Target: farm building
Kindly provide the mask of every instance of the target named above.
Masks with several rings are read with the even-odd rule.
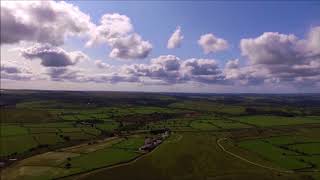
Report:
[[[163,142],[163,140],[165,140],[169,135],[169,131],[165,131],[165,132],[155,137],[151,138],[146,138],[144,143],[145,144],[138,149],[141,151],[150,151],[152,150]]]

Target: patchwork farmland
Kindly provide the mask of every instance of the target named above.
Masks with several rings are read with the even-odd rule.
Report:
[[[160,94],[108,92],[85,92],[23,91],[7,90],[2,92],[1,107],[1,127],[0,145],[1,179],[143,179],[245,179],[254,178],[258,176],[267,179],[319,179],[320,159],[320,95],[309,95],[293,96],[289,95],[275,96],[252,95],[182,94]],[[304,106],[300,105],[300,98],[304,98]]]

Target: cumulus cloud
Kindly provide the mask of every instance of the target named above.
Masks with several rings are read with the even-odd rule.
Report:
[[[290,35],[282,34],[275,32],[267,32],[256,38],[244,39],[241,40],[240,45],[242,55],[246,56],[250,62],[250,63],[255,64],[293,64],[301,62],[303,57],[303,53],[299,47],[297,37],[291,34]]]
[[[223,74],[224,80],[229,82],[230,83],[238,85],[256,85],[263,84],[269,77],[269,73],[264,69],[254,66],[239,66],[238,61],[236,60],[231,60],[229,61],[228,61],[223,71]]]
[[[313,54],[317,55],[320,54],[320,26],[318,26],[311,28],[311,29],[308,35],[307,44],[308,48],[312,53]]]
[[[167,46],[168,49],[172,49],[180,47],[181,43],[182,39],[183,41],[184,36],[182,35],[181,28],[179,25],[176,30],[175,30],[171,36],[168,41]]]
[[[152,59],[150,64],[134,64],[123,68],[124,73],[133,75],[139,77],[149,78],[155,80],[161,80],[162,84],[164,82],[168,84],[178,83],[182,83],[190,81],[212,83],[217,83],[223,78],[219,69],[218,65],[216,61],[211,59],[193,59],[181,60],[177,57],[172,55],[168,55],[164,56],[160,56],[156,58]]]
[[[133,26],[131,22],[130,18],[124,15],[121,15],[117,13],[113,13],[115,14],[105,14],[101,17],[100,24],[100,25],[95,28],[91,35],[91,39],[87,42],[87,46],[91,46],[94,44],[101,43],[105,43],[119,38],[120,37],[126,36],[130,33],[133,32]]]
[[[89,32],[93,25],[90,21],[90,17],[86,14],[82,12],[74,5],[61,1],[26,1],[22,2],[16,1],[3,1],[1,4],[1,44],[8,44],[19,43],[20,41],[24,41],[44,43],[48,43],[54,45],[62,45],[66,36],[82,35]]]
[[[229,46],[227,41],[221,38],[219,38],[214,35],[210,33],[208,34],[206,34],[202,35],[198,41],[198,43],[202,48],[204,52],[204,53],[208,54],[209,53],[221,51],[226,50],[228,47]]]
[[[116,39],[110,41],[109,44],[112,48],[111,53],[110,51],[109,57],[119,59],[141,59],[146,58],[151,51],[152,49],[152,45],[147,41],[142,40],[141,36],[137,34],[131,34],[129,35],[124,37],[120,37]]]
[[[1,62],[1,79],[19,80],[30,80],[35,77],[33,73],[31,71],[24,67],[20,66],[19,65],[14,63],[10,63],[9,61],[3,61],[5,62]]]
[[[149,64],[134,64],[129,66],[125,66],[122,68],[124,73],[129,74],[131,74],[138,77],[143,77],[162,80],[166,82],[175,82],[179,81],[179,76],[180,60],[178,57],[171,55],[167,55],[165,56],[160,56],[156,58],[151,59],[151,63]]]
[[[82,69],[71,67],[48,67],[46,70],[46,75],[48,75],[51,80],[56,81],[60,81],[77,82],[82,83],[86,82],[105,83],[116,83],[131,82],[131,83],[140,81],[138,77],[127,75],[129,74],[120,74],[115,72],[106,74],[99,74],[91,73]]]
[[[95,63],[96,66],[101,69],[108,69],[112,68],[112,65],[105,63],[104,62],[100,60],[96,60]]]
[[[108,74],[100,74],[89,77],[89,81],[91,81],[99,83],[111,83],[113,84],[126,82],[129,83],[136,83],[140,82],[140,81],[139,77],[124,74],[116,73],[112,73]]]
[[[237,69],[239,66],[239,59],[234,59],[236,60],[230,60],[226,63],[225,67],[226,65],[226,69]]]
[[[148,56],[152,49],[151,43],[142,39],[140,35],[134,32],[133,26],[129,17],[115,13],[113,14],[107,14],[103,15],[100,21],[100,25],[96,26],[91,33],[91,39],[87,42],[87,46],[91,46],[98,43],[106,43],[110,46],[111,50],[109,57],[117,59],[142,59]]]
[[[85,54],[80,51],[78,51],[68,52],[63,49],[59,47],[52,46],[47,44],[36,44],[34,46],[20,50],[23,57],[27,58],[28,59],[40,59],[43,66],[50,67],[60,67],[65,66],[74,65],[80,61],[88,58]]]
[[[223,81],[224,77],[222,75],[217,62],[215,61],[217,60],[209,59],[196,59],[192,58],[194,59],[189,59],[182,62],[181,67],[181,72],[185,78],[185,79],[193,81],[207,83],[211,84],[218,83],[224,83]]]
[[[105,43],[109,45],[111,49],[109,56],[118,59],[142,59],[148,56],[152,49],[151,43],[142,39],[140,35],[134,32],[133,26],[129,17],[115,13],[113,14],[106,14],[102,16],[99,25],[92,23],[90,19],[90,16],[80,11],[78,7],[63,1],[29,1],[25,2],[13,1],[6,1],[1,3],[1,44],[9,44],[18,43],[22,41],[31,42],[35,42],[43,44],[48,44],[56,46],[62,45],[67,36],[84,35],[90,37],[86,45],[91,46],[98,43]]]
[[[49,67],[51,68],[46,68],[46,74],[52,79],[50,80],[57,81],[68,81],[79,82],[84,81],[84,76],[82,73],[82,71],[77,69],[65,67]]]
[[[320,35],[320,27],[315,27],[310,30],[309,35],[304,39],[300,39],[291,34],[282,34],[275,32],[267,32],[256,38],[242,39],[240,45],[242,55],[246,57],[248,61],[250,69],[256,69],[264,73],[265,81],[284,82],[296,84],[296,83],[301,82],[301,79],[308,80],[308,79],[313,80],[318,78],[320,74],[319,68],[320,60],[320,48],[318,39]]]

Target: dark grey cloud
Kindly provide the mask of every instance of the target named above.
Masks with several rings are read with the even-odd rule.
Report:
[[[18,43],[21,41],[26,41],[44,43],[49,43],[53,45],[62,45],[65,37],[72,35],[80,35],[89,32],[93,25],[90,21],[90,17],[82,12],[74,5],[61,1],[26,1],[22,2],[16,1],[1,1],[1,44],[7,44]]]
[[[27,58],[28,59],[40,59],[43,66],[50,67],[60,67],[65,66],[74,65],[80,61],[84,60],[89,58],[83,53],[79,51],[68,52],[61,48],[52,46],[47,44],[43,45],[39,44],[34,45],[34,46],[20,50],[23,57]]]

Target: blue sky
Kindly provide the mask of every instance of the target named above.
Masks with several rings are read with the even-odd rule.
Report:
[[[2,1],[1,6],[1,63],[1,81],[3,88],[89,90],[164,91],[195,92],[253,92],[257,93],[320,92],[320,2],[314,1],[225,1],[82,1],[61,1],[47,0],[45,1]],[[167,47],[168,42],[174,43],[174,48]],[[177,28],[181,27],[181,33]]]
[[[226,60],[238,58],[240,54],[239,45],[240,39],[259,36],[264,32],[278,32],[286,34],[294,34],[299,37],[304,37],[310,27],[315,26],[320,24],[320,3],[314,1],[306,2],[259,2],[249,1],[245,2],[195,1],[177,1],[173,2],[163,1],[158,1],[150,2],[144,1],[134,2],[120,1],[116,2],[112,1],[72,1],[72,3],[78,6],[84,12],[89,14],[94,22],[98,23],[102,15],[106,13],[119,13],[130,17],[136,31],[152,43],[154,47],[149,57],[155,57],[166,54],[173,54],[183,58],[215,58],[221,60],[223,65]],[[201,35],[207,33],[212,33],[227,40],[230,44],[231,48],[227,51],[208,54],[204,54],[198,45],[197,41]],[[178,25],[180,25],[185,38],[181,47],[176,49],[167,49],[166,44],[168,39]],[[83,48],[83,50],[88,52],[92,56],[101,59],[108,59],[107,46],[102,45],[92,49]],[[120,62],[110,60],[111,64],[116,64]],[[139,62],[146,62],[150,59],[144,59]]]

